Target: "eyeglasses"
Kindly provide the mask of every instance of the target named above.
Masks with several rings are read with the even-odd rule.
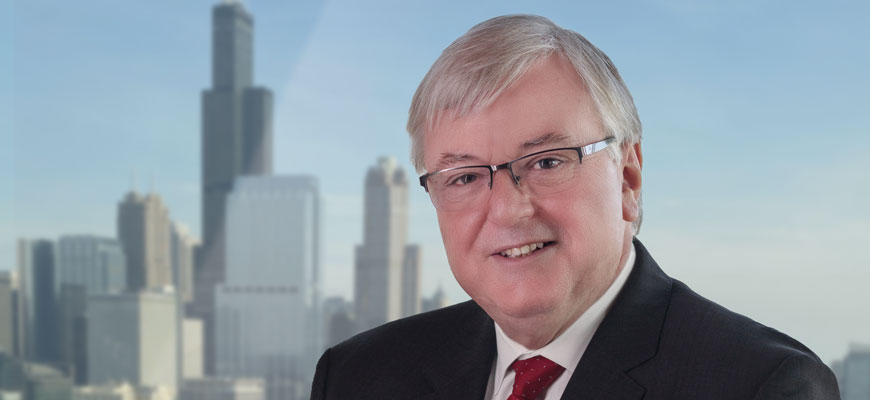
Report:
[[[600,141],[577,147],[558,148],[532,153],[499,165],[481,165],[453,167],[425,174],[419,177],[420,183],[429,194],[434,206],[439,210],[452,211],[475,207],[487,199],[491,190],[495,173],[499,170],[506,169],[517,187],[521,182],[530,195],[545,195],[557,193],[571,187],[570,182],[577,174],[583,157],[591,155],[605,149],[611,144],[616,142],[615,138],[609,137]]]

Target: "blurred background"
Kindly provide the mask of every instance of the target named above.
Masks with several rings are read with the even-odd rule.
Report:
[[[497,1],[461,2],[217,0],[163,1],[86,0],[75,2],[0,0],[0,399],[305,399],[316,361],[324,349],[360,331],[397,318],[468,300],[449,271],[434,211],[409,162],[409,143],[404,128],[413,91],[441,50],[476,23],[501,14],[534,13],[582,34],[612,57],[633,95],[644,125],[644,224],[639,236],[666,272],[714,301],[786,333],[810,347],[837,373],[844,399],[870,399],[870,252],[870,218],[865,201],[870,196],[870,100],[870,33],[867,2],[740,1],[715,3],[681,0],[591,2],[579,1]]]

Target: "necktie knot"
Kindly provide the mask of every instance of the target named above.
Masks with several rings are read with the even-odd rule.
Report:
[[[563,367],[548,359],[542,356],[536,356],[531,358],[523,360],[517,360],[510,366],[515,372],[513,391],[507,400],[532,400],[543,394],[547,389],[561,374],[564,370]]]

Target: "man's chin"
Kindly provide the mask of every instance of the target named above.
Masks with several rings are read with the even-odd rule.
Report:
[[[502,321],[514,324],[523,321],[527,321],[531,322],[548,320],[554,317],[556,313],[556,306],[557,302],[539,297],[524,298],[507,296],[507,298],[489,301],[487,304],[478,303],[487,313],[491,317],[502,325]]]

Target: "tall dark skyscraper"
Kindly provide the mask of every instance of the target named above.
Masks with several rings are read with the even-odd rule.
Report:
[[[195,274],[195,298],[190,310],[195,316],[203,319],[205,331],[205,368],[207,373],[214,372],[214,287],[225,280],[225,253],[226,244],[225,219],[227,195],[232,191],[235,178],[242,175],[264,175],[272,173],[272,94],[267,88],[253,87],[253,18],[238,1],[229,0],[215,6],[212,13],[212,87],[204,91],[202,97],[202,170],[202,229],[203,243],[197,258]]]
[[[20,338],[23,342],[23,356],[25,360],[51,363],[59,361],[57,326],[57,311],[55,291],[55,263],[54,242],[47,240],[36,240],[20,239],[18,243],[18,273],[20,289],[18,306],[20,310],[18,314],[22,325]]]

